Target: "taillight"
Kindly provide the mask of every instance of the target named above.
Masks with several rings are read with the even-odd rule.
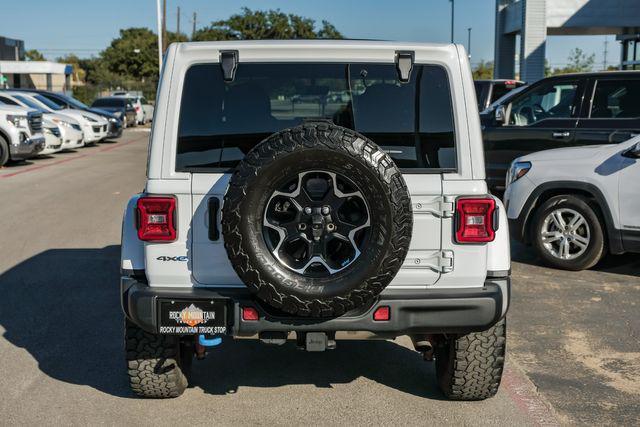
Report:
[[[159,241],[166,242],[175,240],[177,235],[175,225],[176,198],[171,197],[142,197],[137,201],[138,221],[138,236],[140,240],[147,241]]]
[[[476,243],[489,242],[493,241],[495,237],[496,221],[494,221],[494,212],[496,212],[496,204],[494,198],[462,198],[457,200],[456,205],[456,242],[461,243]]]
[[[374,311],[373,316],[373,320],[376,321],[388,321],[390,318],[390,307],[388,306],[380,306]]]
[[[242,319],[245,321],[255,321],[259,320],[259,314],[257,310],[253,307],[243,307],[242,310]]]
[[[138,111],[140,111],[140,106],[135,106],[135,110]]]

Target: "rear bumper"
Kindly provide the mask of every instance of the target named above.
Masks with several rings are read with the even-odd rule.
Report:
[[[193,300],[218,298],[227,299],[228,334],[234,336],[251,336],[264,332],[312,331],[316,332],[353,331],[368,332],[384,337],[393,337],[410,334],[445,333],[464,333],[486,330],[502,318],[508,309],[510,294],[510,277],[489,279],[482,288],[433,289],[414,291],[385,290],[370,308],[336,318],[316,319],[282,317],[271,314],[244,289],[167,288],[151,287],[130,277],[121,277],[122,307],[125,315],[136,324],[151,333],[158,333],[157,299]],[[257,308],[261,318],[255,322],[242,320],[241,307]],[[379,306],[390,306],[390,321],[373,321],[373,313]]]

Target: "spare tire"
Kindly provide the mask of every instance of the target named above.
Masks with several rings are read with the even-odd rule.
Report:
[[[371,302],[394,278],[406,257],[412,234],[412,214],[410,197],[402,174],[389,156],[369,139],[353,131],[325,122],[311,122],[273,134],[253,148],[239,164],[231,177],[223,205],[222,228],[227,254],[236,272],[249,289],[267,304],[294,315],[319,317],[338,316],[350,310]]]

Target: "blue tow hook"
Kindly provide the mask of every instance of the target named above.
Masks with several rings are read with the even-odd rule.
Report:
[[[220,337],[213,337],[209,339],[206,338],[205,335],[201,334],[198,337],[198,342],[201,346],[208,347],[212,347],[217,346],[222,343],[222,338]]]

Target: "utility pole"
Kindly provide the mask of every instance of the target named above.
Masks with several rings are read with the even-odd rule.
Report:
[[[603,70],[607,71],[607,62],[608,44],[608,40],[606,35],[605,38],[604,44],[603,61]]]
[[[454,43],[454,6],[455,0],[449,0],[451,4],[451,43]]]
[[[168,42],[167,44],[166,14],[166,0],[163,0],[163,4],[162,17],[163,15],[162,24],[162,30],[163,46],[162,44],[163,53],[166,51]]]
[[[470,60],[471,58],[471,35],[472,27],[468,27],[467,29],[468,33],[468,56]]]
[[[197,16],[197,12],[193,12],[192,24],[193,24],[192,30],[192,34],[191,39],[192,39],[192,41],[195,36],[196,30]]]
[[[162,48],[163,44],[162,35],[162,20],[161,7],[160,0],[156,0],[157,10],[157,21],[158,43],[158,47],[159,73],[161,72],[163,59],[163,52]]]
[[[180,8],[178,5],[177,10],[177,25],[176,32],[179,36],[180,32]]]

